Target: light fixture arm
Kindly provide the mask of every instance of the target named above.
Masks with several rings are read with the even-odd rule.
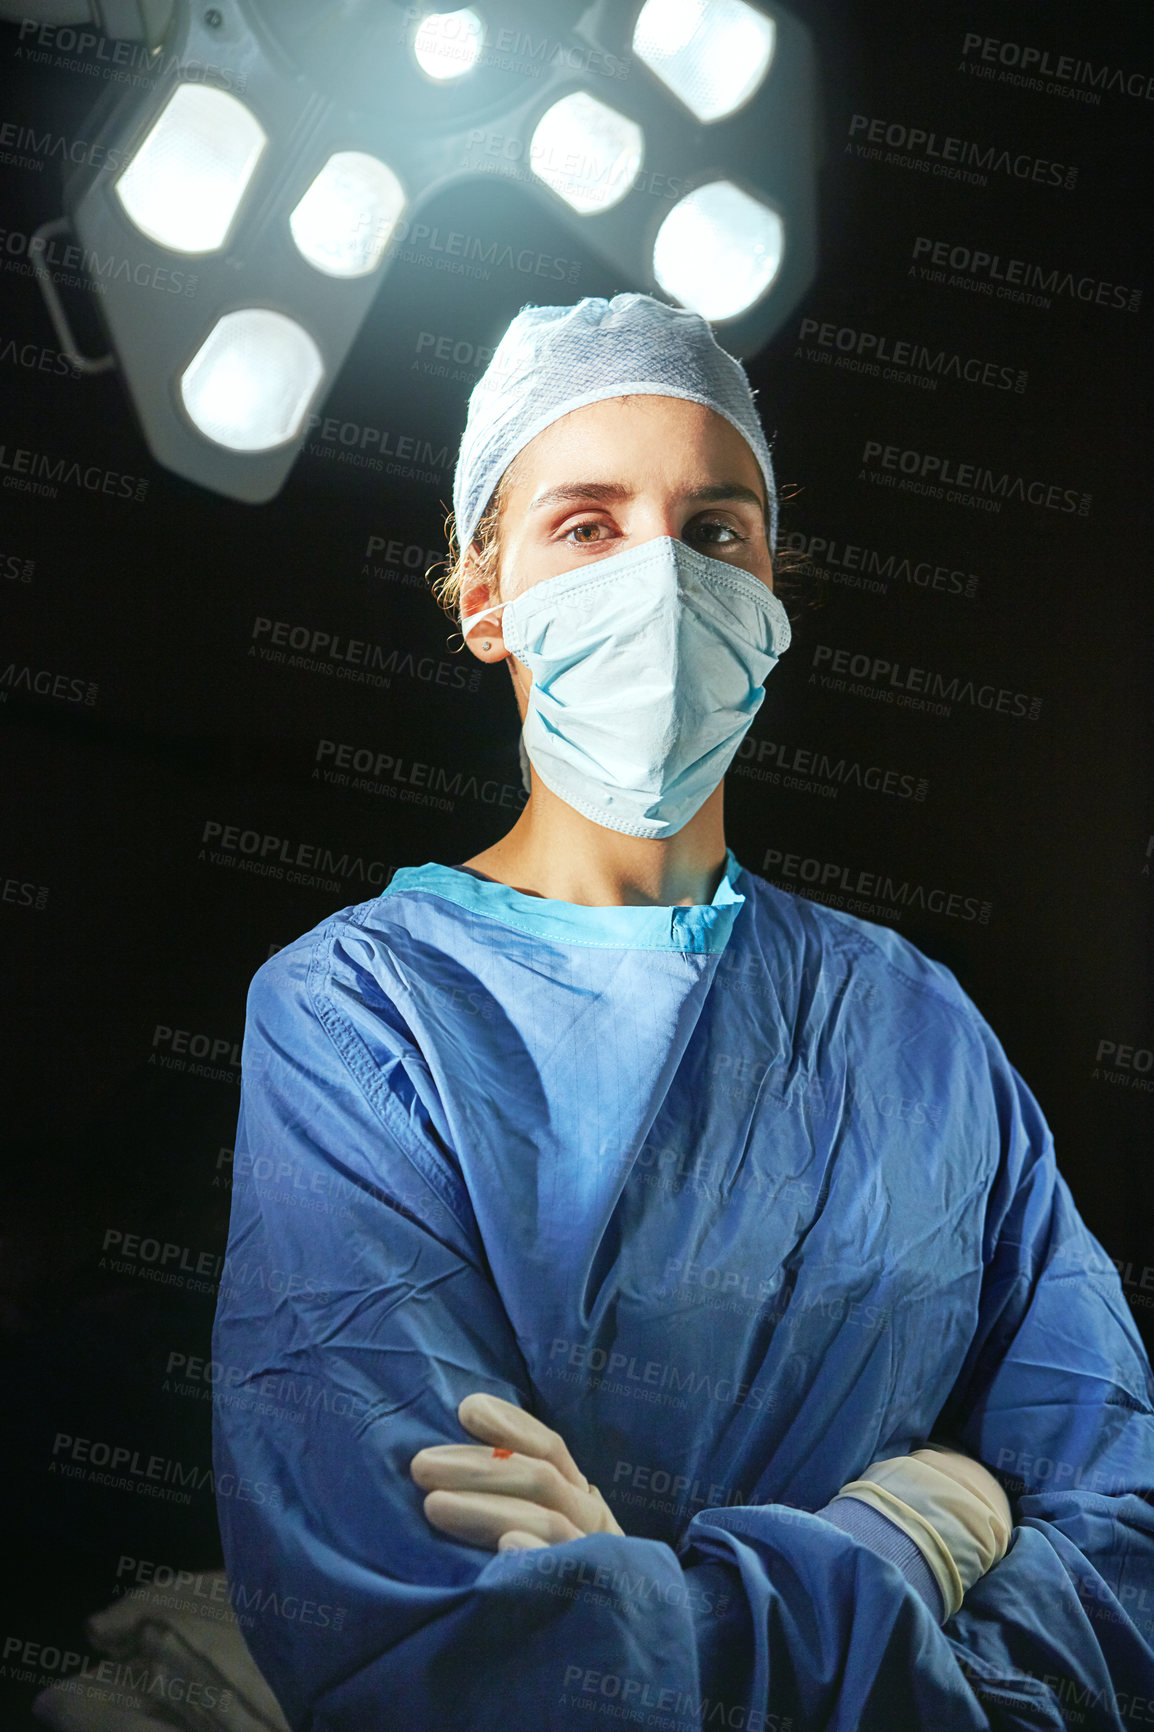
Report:
[[[29,252],[30,260],[59,343],[61,353],[78,371],[90,375],[106,372],[117,367],[114,355],[110,351],[99,357],[90,357],[83,353],[73,332],[46,258],[49,241],[60,233],[71,232],[71,224],[65,216],[43,223],[30,238]]]

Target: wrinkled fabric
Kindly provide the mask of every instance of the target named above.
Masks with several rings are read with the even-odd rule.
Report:
[[[181,1572],[184,1582],[159,1591],[150,1585],[130,1592],[86,1620],[86,1636],[109,1660],[83,1663],[82,1671],[57,1682],[39,1694],[31,1707],[36,1719],[61,1732],[162,1732],[176,1724],[197,1732],[288,1732],[279,1708],[247,1649],[228,1599],[228,1585],[222,1572]]]
[[[253,1620],[245,1634],[292,1727],[327,1732],[586,1729],[603,1717],[656,1726],[789,1730],[1129,1727],[1154,1722],[1154,1406],[1150,1370],[1113,1267],[1076,1212],[1037,1103],[952,975],[892,932],[775,889],[730,860],[708,908],[588,908],[539,899],[440,865],[400,871],[382,896],[327,919],[261,967],[249,995],[230,1238],[215,1330],[217,1495],[229,1577]],[[407,1465],[421,1446],[464,1441],[456,1404],[477,1389],[523,1405],[559,1431],[626,1531],[520,1553],[490,1554],[432,1530]],[[1006,1486],[1015,1522],[1010,1548],[943,1627],[896,1566],[816,1513],[873,1460],[909,1452],[931,1437],[982,1461]]]

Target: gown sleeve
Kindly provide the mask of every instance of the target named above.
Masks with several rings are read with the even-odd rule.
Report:
[[[945,1629],[962,1670],[991,1715],[1009,1714],[1009,1724],[1127,1728],[1154,1725],[1154,1378],[1116,1270],[1081,1218],[1055,1161],[1053,1138],[1037,1103],[986,1025],[979,1021],[1003,1154],[997,1183],[989,1200],[980,1324],[937,1429],[998,1474],[1010,1499],[1016,1526],[1009,1554],[967,1594],[963,1607]]]
[[[464,1441],[456,1404],[476,1389],[533,1408],[523,1354],[498,1295],[409,1032],[368,968],[358,978],[356,926],[338,936],[299,942],[261,969],[250,992],[230,1239],[214,1334],[216,1490],[233,1606],[250,1647],[296,1732],[586,1731],[601,1718],[681,1732],[713,1726],[747,1732],[879,1732],[1064,1726],[1068,1690],[1099,1690],[1092,1724],[1130,1729],[1138,1689],[1154,1695],[1150,1642],[1133,1621],[1133,1591],[1154,1592],[1154,1527],[1148,1501],[1151,1413],[1139,1394],[1144,1361],[1115,1282],[1085,1267],[1093,1245],[1053,1173],[1052,1156],[1020,1096],[1006,1097],[1007,1133],[1018,1153],[991,1237],[987,1306],[958,1400],[963,1441],[995,1467],[999,1450],[1053,1447],[1070,1472],[1023,1499],[1012,1551],[943,1630],[898,1568],[817,1515],[777,1504],[700,1511],[675,1549],[659,1541],[602,1534],[526,1553],[493,1554],[455,1542],[428,1525],[408,1462],[426,1444]],[[327,945],[345,946],[340,987],[324,964]],[[1109,1490],[1071,1483],[1083,1469],[1112,1476]]]

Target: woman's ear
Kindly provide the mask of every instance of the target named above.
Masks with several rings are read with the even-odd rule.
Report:
[[[465,640],[469,649],[483,662],[492,663],[507,659],[509,652],[504,646],[500,612],[488,612],[497,605],[495,587],[484,576],[481,570],[477,546],[473,542],[466,551],[462,572],[461,595],[461,611],[465,626]]]

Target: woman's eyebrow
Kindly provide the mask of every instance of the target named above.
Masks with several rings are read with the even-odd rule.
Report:
[[[585,499],[596,499],[609,502],[619,502],[633,497],[633,491],[621,483],[601,482],[577,482],[563,484],[541,491],[530,503],[529,510],[534,511],[558,504]],[[686,491],[681,497],[695,502],[710,503],[732,500],[756,505],[764,514],[764,502],[758,492],[736,481],[703,485]]]
[[[743,484],[732,482],[705,485],[691,490],[682,497],[705,503],[716,503],[728,500],[734,500],[755,505],[764,513],[765,505],[763,498],[754,490]]]

